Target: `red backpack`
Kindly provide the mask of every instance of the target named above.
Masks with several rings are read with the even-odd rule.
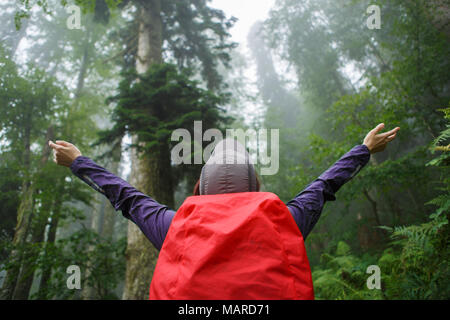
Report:
[[[314,299],[311,272],[302,236],[293,218],[285,204],[274,193],[262,192],[245,192],[213,195],[192,196],[187,198],[174,217],[160,252],[150,288],[150,299],[199,300],[245,300],[264,299],[268,300],[287,299]]]

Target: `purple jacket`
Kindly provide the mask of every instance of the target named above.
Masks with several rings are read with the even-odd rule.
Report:
[[[123,215],[135,223],[158,250],[161,248],[173,218],[176,212],[161,204],[150,197],[137,190],[124,180],[107,171],[89,158],[84,156],[79,156],[73,162],[70,167],[73,173],[92,187],[106,196],[116,210],[121,210]],[[365,145],[358,145],[349,151],[332,166],[311,183],[293,199],[286,204],[302,234],[305,240],[319,218],[325,202],[335,200],[335,194],[341,186],[357,174],[368,162],[371,154]]]

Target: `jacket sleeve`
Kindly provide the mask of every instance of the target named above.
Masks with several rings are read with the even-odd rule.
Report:
[[[368,162],[370,158],[370,153],[366,145],[358,145],[353,148],[343,156],[332,166],[311,183],[292,200],[287,203],[288,208],[300,230],[304,239],[308,236],[320,217],[323,207],[326,201],[336,201],[335,194],[340,188],[343,185],[354,177]]]
[[[124,180],[116,176],[97,164],[89,158],[84,156],[79,156],[73,162],[70,167],[71,171],[78,177],[97,191],[105,195],[116,210],[121,210],[123,215],[134,222],[157,249],[160,250],[175,213],[166,206],[160,204],[150,197],[137,190]]]

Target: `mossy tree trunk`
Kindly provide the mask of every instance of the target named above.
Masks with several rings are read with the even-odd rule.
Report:
[[[144,193],[149,195],[162,204],[173,206],[173,188],[171,176],[170,153],[167,144],[162,143],[151,152],[138,154],[136,150],[131,153],[132,167],[130,180],[131,184]],[[158,252],[135,224],[129,221],[126,257],[127,261],[125,285],[123,299],[148,299],[149,287],[156,262]],[[136,71],[141,74],[146,72],[152,64],[162,63],[162,35],[161,4],[160,0],[150,0],[141,5],[138,13],[139,23],[138,49],[136,63]],[[132,139],[133,143],[139,144],[137,137],[133,135]]]

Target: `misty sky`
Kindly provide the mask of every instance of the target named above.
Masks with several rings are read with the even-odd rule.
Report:
[[[264,20],[268,17],[268,13],[276,1],[274,0],[212,0],[211,5],[214,8],[220,9],[226,13],[227,17],[233,16],[239,19],[231,30],[232,40],[239,43],[243,50],[246,45],[246,41],[247,35],[252,25],[259,20]]]

